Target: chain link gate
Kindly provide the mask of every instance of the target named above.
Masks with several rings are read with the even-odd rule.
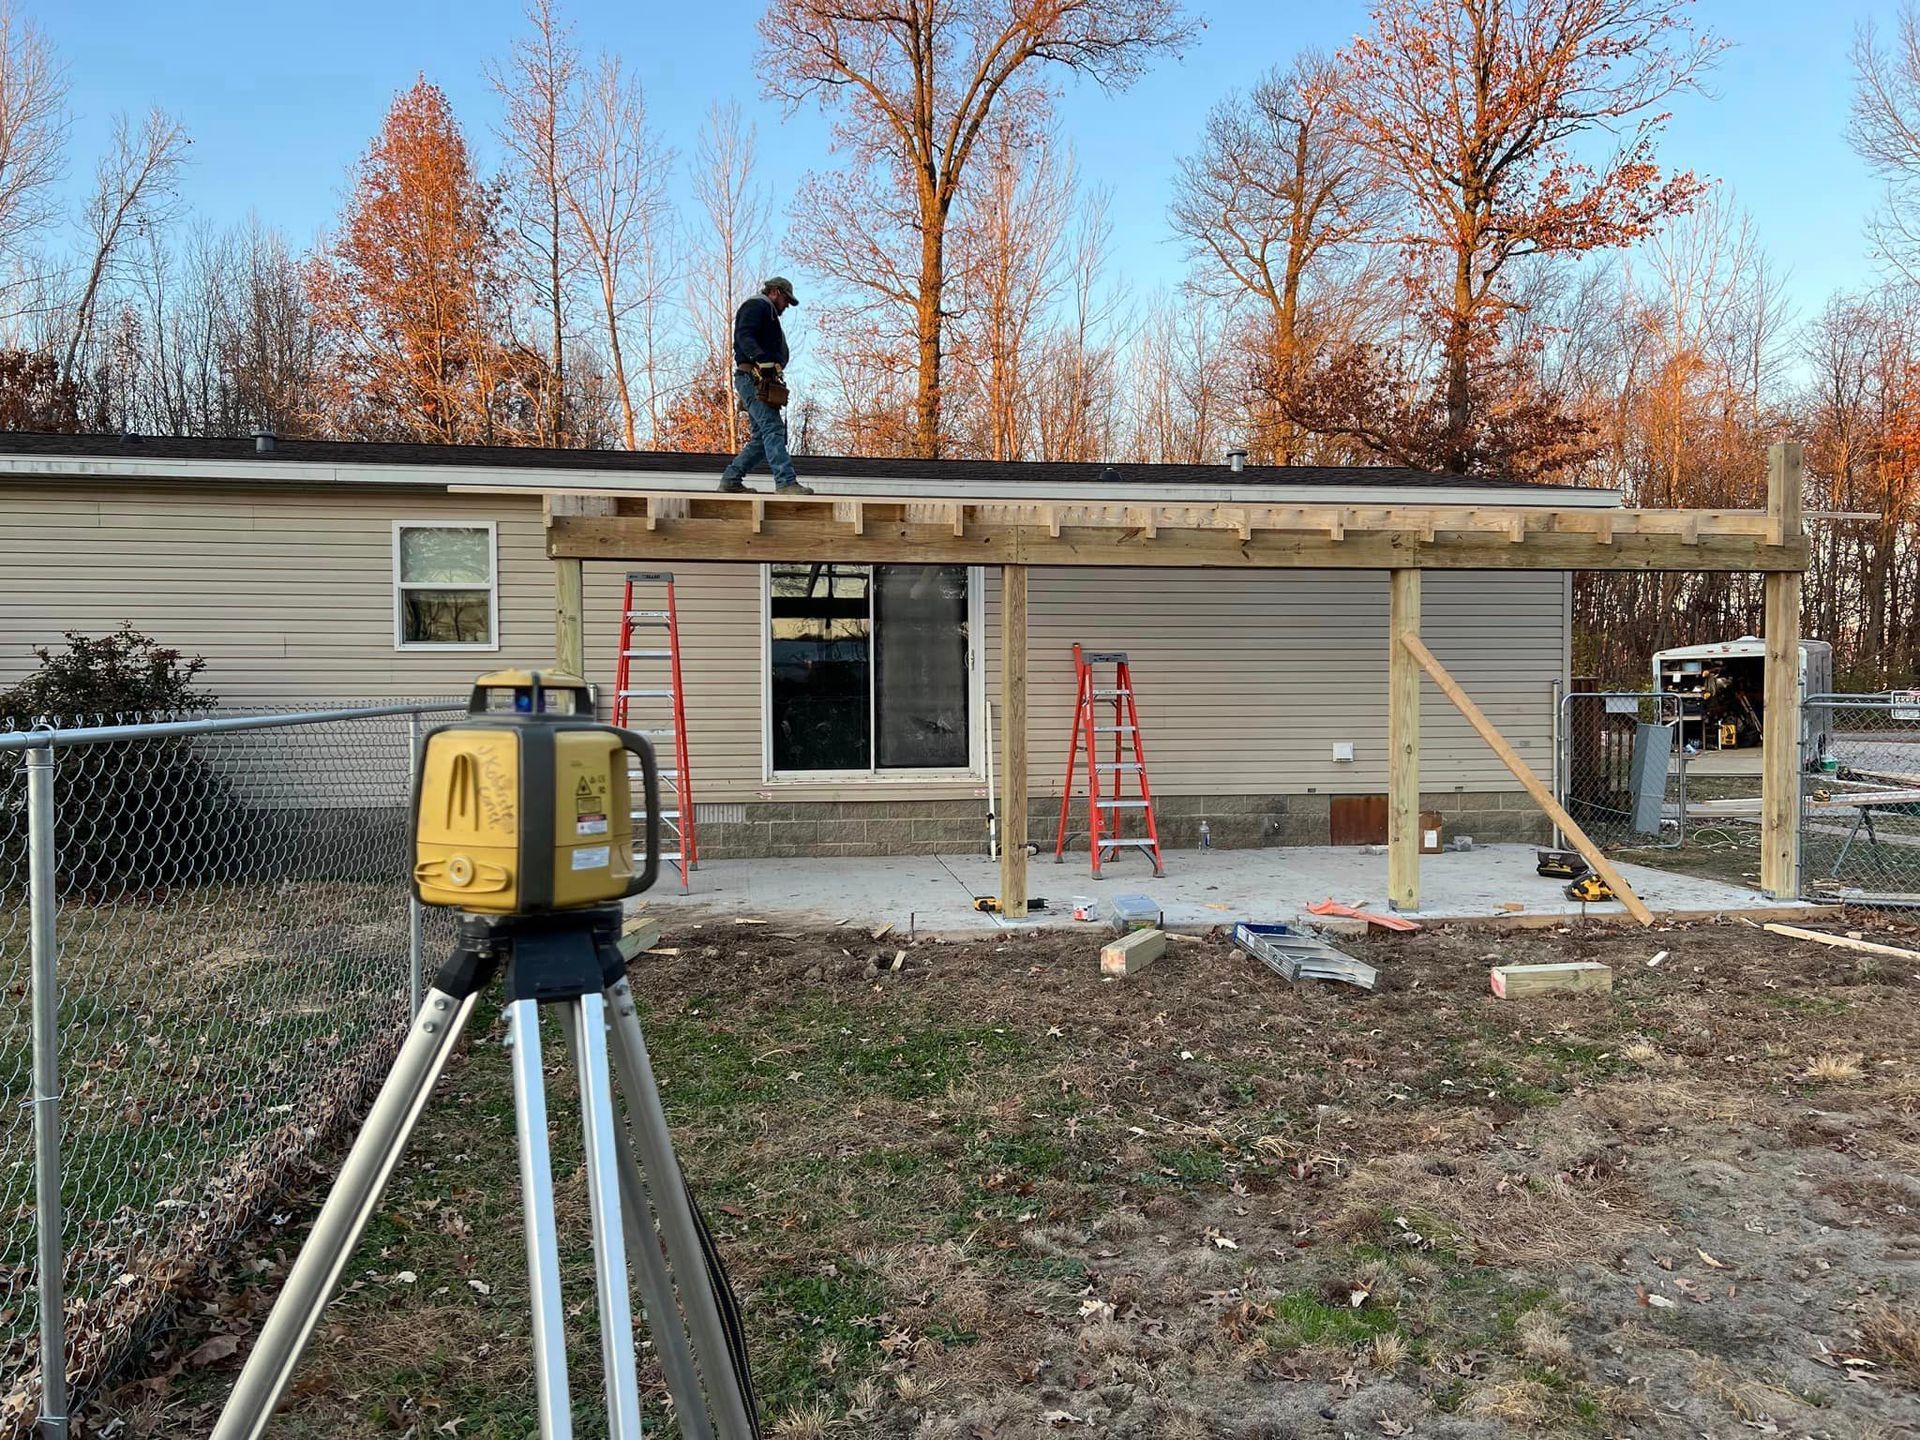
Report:
[[[420,729],[465,708],[439,704],[200,718],[88,717],[64,729],[0,730],[0,1439],[66,1436],[70,1417],[168,1317],[178,1285],[213,1263],[274,1204],[315,1153],[352,1122],[354,1106],[390,1063],[417,992],[421,945],[441,949],[452,934],[444,912],[424,914],[410,896],[409,796]]]
[[[1574,692],[1562,697],[1555,787],[1561,804],[1595,844],[1605,848],[1675,848],[1684,844],[1686,817],[1686,753],[1683,745],[1682,700],[1678,695],[1660,692]]]
[[[1890,906],[1920,906],[1920,690],[1879,694],[1809,696],[1802,706],[1800,865],[1802,898]]]

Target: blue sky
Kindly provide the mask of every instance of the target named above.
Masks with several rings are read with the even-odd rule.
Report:
[[[181,117],[195,141],[184,191],[195,214],[223,224],[257,213],[303,245],[335,215],[348,169],[364,148],[394,92],[423,71],[448,92],[483,162],[494,156],[488,129],[497,108],[482,72],[521,29],[520,0],[159,0],[15,0],[47,30],[71,70],[76,188],[90,169],[113,112],[161,104]],[[1733,45],[1712,78],[1713,97],[1680,101],[1663,151],[1667,161],[1719,178],[1749,211],[1801,314],[1812,312],[1832,289],[1873,279],[1860,222],[1875,200],[1875,185],[1843,140],[1849,92],[1848,47],[1857,22],[1890,20],[1896,0],[1814,5],[1806,0],[1701,0],[1694,13]],[[1208,27],[1193,49],[1118,96],[1084,86],[1067,92],[1060,113],[1087,180],[1114,190],[1114,275],[1135,293],[1176,278],[1182,262],[1163,221],[1170,176],[1215,99],[1306,45],[1336,48],[1364,23],[1361,0],[1279,6],[1267,0],[1214,0],[1194,6]],[[616,49],[646,84],[657,125],[684,155],[710,102],[735,99],[759,125],[764,178],[780,189],[825,158],[826,124],[811,110],[791,117],[761,97],[755,0],[663,5],[657,0],[573,0],[566,6],[583,50]],[[804,270],[785,264],[803,290]]]

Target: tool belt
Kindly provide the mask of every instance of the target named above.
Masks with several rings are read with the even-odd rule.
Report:
[[[736,364],[736,372],[751,376],[754,382],[756,397],[763,403],[777,409],[785,406],[790,398],[790,392],[778,370],[773,368],[746,364]]]

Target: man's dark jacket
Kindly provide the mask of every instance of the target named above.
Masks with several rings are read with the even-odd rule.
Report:
[[[748,365],[771,363],[784,367],[789,361],[788,345],[772,300],[764,295],[755,295],[744,301],[737,310],[734,326],[733,352],[736,363]]]

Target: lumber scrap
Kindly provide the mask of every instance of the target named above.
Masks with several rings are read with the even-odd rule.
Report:
[[[1402,634],[1399,642],[1417,658],[1429,677],[1470,724],[1596,872],[1605,881],[1630,914],[1645,927],[1654,924],[1653,915],[1614,866],[1571,817],[1532,770],[1416,634]]]
[[[1545,992],[1565,992],[1610,991],[1612,987],[1611,968],[1600,962],[1565,962],[1545,964],[1497,966],[1489,970],[1491,990],[1495,998],[1514,999]]]
[[[1100,955],[1101,972],[1104,976],[1123,977],[1137,972],[1165,953],[1167,944],[1165,932],[1157,929],[1144,929],[1131,932],[1103,946]]]
[[[1920,951],[1856,939],[1850,936],[1811,930],[1779,923],[1765,923],[1762,928],[1767,932],[1792,939],[1802,940],[1865,953],[1893,957],[1920,963]]]
[[[624,924],[618,945],[624,958],[631,962],[641,953],[652,950],[658,946],[661,938],[661,928],[658,920],[642,915],[631,916]]]

